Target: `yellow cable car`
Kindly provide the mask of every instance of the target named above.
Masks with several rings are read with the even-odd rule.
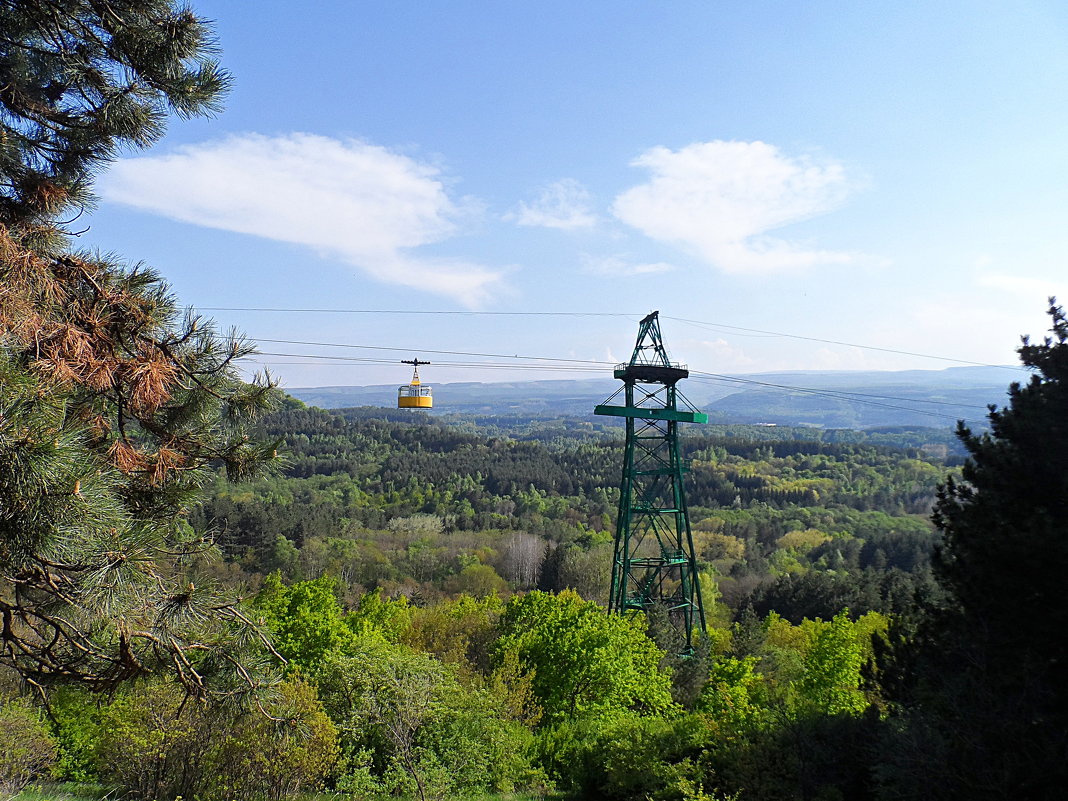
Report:
[[[421,384],[418,372],[418,366],[430,364],[429,361],[413,360],[402,360],[402,363],[413,365],[414,371],[412,380],[409,385],[403,385],[398,388],[397,408],[411,408],[428,409],[433,407],[432,388]]]

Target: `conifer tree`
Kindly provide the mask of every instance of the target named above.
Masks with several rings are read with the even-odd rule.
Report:
[[[944,539],[935,561],[935,574],[954,602],[952,616],[973,629],[1000,670],[1020,670],[1041,676],[1068,669],[1068,597],[1064,591],[1068,567],[1068,321],[1062,308],[1050,298],[1051,336],[1036,344],[1025,339],[1019,352],[1022,363],[1034,371],[1028,383],[1010,385],[1008,406],[989,412],[990,432],[977,437],[962,425],[958,434],[970,454],[959,483],[949,479],[941,489],[933,518]]]
[[[935,559],[935,574],[947,597],[944,605],[928,611],[911,642],[899,644],[888,676],[899,708],[899,736],[891,738],[881,773],[887,798],[964,799],[1061,798],[1068,780],[1068,599],[1065,589],[1068,572],[1068,317],[1050,298],[1051,335],[1038,344],[1025,339],[1019,353],[1022,363],[1034,371],[1028,383],[1010,385],[1008,406],[989,411],[990,431],[977,436],[961,423],[957,433],[969,453],[960,481],[948,480],[940,489],[933,519],[944,537]]]
[[[272,404],[275,393],[269,380],[243,383],[235,364],[252,346],[234,334],[219,337],[213,325],[181,309],[155,272],[71,249],[64,225],[90,203],[91,177],[124,147],[146,147],[162,134],[167,117],[211,113],[229,80],[211,56],[210,30],[193,12],[163,0],[0,0],[0,661],[42,691],[52,683],[75,681],[103,690],[146,673],[169,672],[198,696],[235,696],[258,687],[260,655],[268,644],[233,600],[194,573],[211,546],[195,534],[184,518],[221,465],[231,478],[247,478],[275,461],[275,446],[251,438],[247,430],[256,413]]]
[[[214,44],[208,26],[189,10],[167,0],[0,0],[0,224],[41,222],[47,229],[59,214],[89,201],[92,174],[123,147],[145,147],[162,136],[169,113],[187,117],[216,111],[230,78],[212,57]]]

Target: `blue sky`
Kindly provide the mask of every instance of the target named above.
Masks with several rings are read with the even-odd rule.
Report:
[[[1047,294],[1068,298],[1068,103],[1068,6],[1055,2],[582,2],[201,2],[193,8],[216,23],[223,63],[236,78],[224,113],[211,120],[177,121],[151,151],[126,155],[99,179],[100,202],[82,244],[159,267],[182,300],[257,338],[396,348],[375,351],[263,342],[264,352],[339,355],[388,360],[419,356],[439,362],[423,372],[433,382],[585,377],[581,374],[462,368],[447,361],[506,363],[504,359],[432,355],[431,350],[609,361],[627,358],[640,316],[659,308],[672,354],[696,369],[718,373],[802,369],[938,369],[955,363],[886,352],[906,351],[982,363],[1012,364],[1020,333],[1043,334]],[[286,386],[397,383],[408,377],[400,365],[265,355]],[[245,312],[235,308],[356,309],[376,314]],[[489,315],[469,312],[555,312],[573,316]]]

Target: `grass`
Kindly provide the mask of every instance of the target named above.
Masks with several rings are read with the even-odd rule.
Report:
[[[104,801],[112,796],[107,788],[102,785],[65,783],[63,784],[40,784],[27,787],[10,801]],[[547,801],[546,797],[511,793],[487,793],[465,796],[462,801]],[[338,801],[342,796],[326,793],[300,796],[300,801]]]
[[[108,797],[107,789],[99,785],[87,784],[63,783],[65,784],[44,784],[32,785],[26,788],[12,799],[12,801],[100,801]]]
[[[554,796],[550,797],[511,793],[496,793],[486,792],[481,794],[458,796],[451,797],[450,801],[552,801],[558,797]],[[390,801],[417,801],[418,796],[382,796],[378,798]],[[338,796],[331,796],[332,801],[337,801]]]

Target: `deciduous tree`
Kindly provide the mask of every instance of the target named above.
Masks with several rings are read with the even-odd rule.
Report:
[[[520,667],[532,675],[532,690],[545,715],[544,722],[549,723],[584,715],[632,709],[643,713],[661,713],[672,707],[670,676],[659,667],[664,654],[647,636],[644,615],[608,616],[602,608],[571,591],[553,595],[536,591],[509,601],[500,623],[501,636],[497,644],[498,659],[513,649],[518,655]]]

